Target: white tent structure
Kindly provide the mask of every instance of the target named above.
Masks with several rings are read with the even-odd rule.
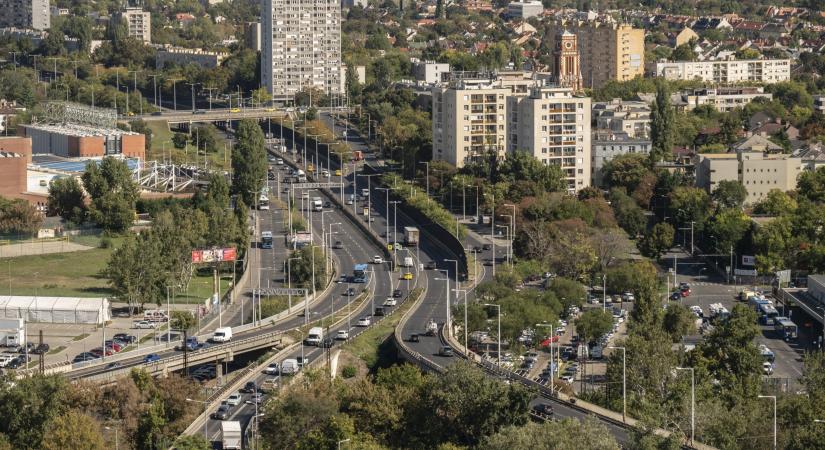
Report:
[[[110,302],[105,298],[53,297],[33,296],[0,296],[0,319],[12,319],[21,318],[28,322],[56,323],[67,324],[100,324],[111,319]]]

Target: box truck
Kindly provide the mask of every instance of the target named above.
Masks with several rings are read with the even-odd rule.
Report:
[[[414,246],[418,245],[419,239],[419,229],[415,227],[404,227],[405,239],[405,244],[408,246]]]
[[[230,449],[235,450],[241,450],[242,446],[242,433],[240,421],[223,421],[221,424],[221,438],[222,448],[226,450]]]
[[[323,340],[323,327],[314,327],[309,330],[307,337],[305,341],[306,345],[320,346],[320,345]]]
[[[323,202],[321,198],[319,197],[315,197],[312,200],[313,211],[319,212],[323,210]]]

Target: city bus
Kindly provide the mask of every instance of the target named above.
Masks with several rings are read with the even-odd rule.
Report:
[[[355,264],[353,272],[353,282],[358,283],[365,283],[367,280],[367,276],[368,264]]]
[[[774,323],[774,329],[784,340],[788,341],[797,338],[798,332],[797,325],[788,318],[780,316],[775,318]]]
[[[273,247],[273,235],[271,231],[263,231],[261,234],[261,248],[266,249],[272,249]]]
[[[759,306],[758,313],[760,317],[760,321],[765,325],[773,325],[776,318],[780,315],[776,309],[773,305],[763,304]]]

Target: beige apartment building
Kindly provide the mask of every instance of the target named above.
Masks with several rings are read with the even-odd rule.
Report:
[[[556,38],[566,30],[577,35],[582,80],[585,87],[597,88],[610,80],[626,81],[644,75],[644,30],[634,28],[628,24],[611,23],[596,21],[570,21],[551,23],[545,38],[554,40],[550,43],[552,48],[556,48]],[[556,67],[550,70],[555,71]]]
[[[318,89],[328,94],[337,94],[341,92],[342,63],[341,54],[341,2],[336,0],[263,0],[261,4],[261,83],[275,99],[286,99],[303,90],[310,88]]]
[[[520,72],[503,72],[494,77],[478,77],[455,80],[445,86],[433,88],[433,159],[446,161],[458,167],[474,161],[487,158],[492,151],[502,160],[509,152],[526,151],[545,164],[557,164],[562,168],[570,191],[574,192],[590,184],[590,98],[578,95],[570,88],[549,84],[550,74],[531,74]]]
[[[752,204],[766,197],[769,191],[773,189],[788,191],[796,188],[797,178],[802,170],[802,158],[779,154],[766,154],[762,152],[752,152],[742,151],[735,153],[713,154],[699,154],[696,166],[696,185],[711,193],[722,180],[736,180],[742,183],[748,192],[746,204]]]
[[[128,36],[138,39],[145,43],[151,43],[151,12],[143,11],[142,8],[132,8],[127,8],[119,14],[120,19],[126,21],[128,32]]]

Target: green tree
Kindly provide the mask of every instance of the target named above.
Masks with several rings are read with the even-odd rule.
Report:
[[[674,143],[674,129],[673,129],[675,117],[674,111],[670,101],[670,93],[665,82],[658,81],[656,87],[656,98],[652,106],[651,119],[651,135],[652,147],[650,155],[650,161],[655,162],[662,161],[671,157]]]
[[[699,188],[679,186],[672,191],[669,196],[669,214],[677,223],[682,224],[696,221],[697,227],[701,227],[705,220],[709,214],[710,203],[710,199],[707,193],[703,190]]]
[[[610,196],[611,202],[617,222],[622,229],[632,238],[636,237],[644,232],[647,226],[647,219],[643,211],[636,203],[633,199],[620,189],[612,189]]]
[[[105,273],[118,298],[127,302],[132,307],[139,304],[141,307],[148,302],[159,304],[165,297],[165,290],[164,283],[167,279],[163,272],[161,244],[152,234],[148,233],[139,236],[129,235],[120,246],[112,253],[105,269]]]
[[[721,180],[710,196],[721,208],[741,208],[746,200],[748,192],[744,186],[737,180]]]
[[[557,165],[552,164],[546,165],[541,162],[530,154],[522,151],[516,151],[504,161],[499,172],[502,179],[511,183],[521,180],[527,180],[535,182],[544,190],[548,192],[557,192],[566,189],[566,182],[563,180],[561,171]]]
[[[47,34],[46,38],[41,41],[39,52],[44,55],[51,56],[57,56],[66,53],[66,50],[64,46],[64,36],[61,30],[51,28]]]
[[[197,145],[198,150],[210,153],[218,152],[218,141],[219,139],[216,127],[211,124],[206,124],[195,127],[191,134],[190,140]]]
[[[174,442],[173,446],[175,450],[210,450],[213,448],[210,442],[200,434],[181,436]]]
[[[245,119],[240,121],[236,135],[239,143],[233,147],[232,158],[233,177],[232,186],[233,193],[237,194],[247,205],[251,205],[255,202],[257,195],[262,189],[267,170],[266,154],[264,148],[264,134],[256,122]]]
[[[88,162],[82,178],[83,184],[92,201],[90,211],[92,219],[107,231],[121,232],[127,229],[133,223],[135,205],[138,195],[137,184],[133,181],[131,171],[124,161],[111,157],[106,157],[98,164],[94,161]]]
[[[78,224],[82,224],[85,219],[87,209],[84,200],[85,194],[78,180],[74,177],[64,177],[53,180],[49,187],[48,208],[66,220]]]
[[[521,427],[513,426],[504,428],[497,433],[486,438],[478,448],[482,450],[524,450],[528,449],[541,450],[567,450],[580,449],[603,450],[617,450],[621,448],[605,426],[594,419],[588,419],[581,421],[567,418],[559,421],[548,421],[540,423],[533,422]]]
[[[45,450],[60,450],[71,449],[102,450],[106,448],[100,430],[98,423],[90,417],[75,410],[70,410],[63,414],[57,416],[49,425],[43,437],[41,448]]]
[[[644,177],[649,171],[647,158],[643,154],[633,153],[628,154],[619,155],[606,163],[604,168],[605,180],[609,187],[620,187],[624,188],[629,192],[636,188]]]
[[[188,141],[188,136],[185,134],[176,132],[172,137],[172,142],[175,148],[181,149],[185,148]]]
[[[290,254],[290,258],[300,258],[292,262],[290,275],[293,286],[298,286],[311,287],[313,278],[313,265],[315,269],[315,289],[322,289],[326,284],[326,271],[322,248],[314,246],[307,246]]]
[[[4,420],[0,422],[0,432],[7,436],[14,449],[33,449],[42,448],[42,442],[44,435],[55,419],[65,414],[67,407],[67,380],[59,376],[48,376],[37,375],[16,380],[13,386],[6,385],[0,392],[0,413],[4,414]],[[26,414],[19,414],[24,410]]]
[[[672,342],[676,343],[681,341],[683,336],[691,334],[695,329],[696,316],[685,306],[676,304],[669,304],[666,309],[663,319],[663,326],[664,330],[671,338]]]
[[[527,423],[527,409],[532,394],[519,384],[506,385],[486,376],[480,369],[469,363],[459,362],[451,366],[443,376],[428,378],[417,399],[405,411],[405,422],[409,424],[405,429],[408,445],[435,448],[439,443],[450,442],[462,445],[476,445],[486,436],[505,426],[512,425],[520,426]]]
[[[799,176],[797,182],[797,192],[800,197],[810,200],[812,202],[821,203],[825,202],[825,166],[821,166],[814,171],[803,171]]]
[[[696,59],[697,56],[693,48],[696,42],[692,41],[691,42],[680,45],[675,48],[671,55],[671,59],[674,61],[692,61]]]
[[[749,217],[740,210],[734,209],[727,209],[719,212],[710,220],[707,222],[706,229],[707,234],[713,236],[714,250],[719,253],[729,252],[732,247],[737,247],[739,243],[746,235],[751,228],[752,222]]]
[[[586,291],[584,286],[579,282],[563,277],[548,278],[548,283],[545,288],[553,293],[561,302],[566,311],[571,306],[582,306],[586,296]]]
[[[171,312],[171,318],[170,323],[172,328],[176,330],[188,330],[192,328],[196,325],[197,321],[191,311],[176,310]]]
[[[675,233],[674,228],[668,223],[662,222],[656,224],[652,229],[640,242],[639,248],[644,255],[652,258],[657,259],[670,248],[672,247]]]
[[[0,196],[0,233],[8,233],[32,235],[38,231],[43,221],[43,215],[32,205],[27,201],[20,199],[10,200]]]
[[[611,314],[598,308],[590,309],[581,314],[575,322],[577,334],[586,342],[589,340],[596,339],[606,334],[612,329],[613,323],[613,318]]]
[[[149,405],[145,412],[138,420],[138,427],[136,435],[136,448],[140,450],[154,450],[163,447],[164,439],[164,431],[168,425],[166,417],[166,413],[163,402],[156,398]]]
[[[293,387],[289,391],[273,400],[270,407],[266,409],[260,423],[261,435],[263,442],[275,444],[274,447],[287,448],[301,448],[304,436],[320,434],[326,424],[339,414],[339,400],[330,383],[324,380],[316,380],[308,389]]]

